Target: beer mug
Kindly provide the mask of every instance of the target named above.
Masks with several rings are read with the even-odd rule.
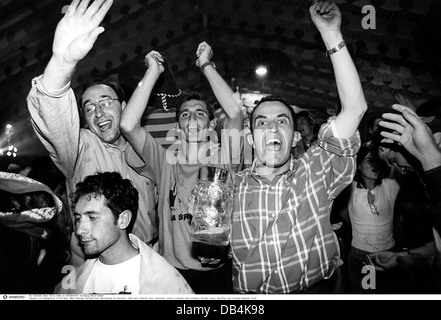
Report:
[[[195,187],[192,191],[189,201],[189,212],[193,215],[192,224],[191,241],[220,246],[226,246],[229,242],[229,235],[231,227],[231,218],[233,206],[233,196],[234,186],[232,181],[233,175],[231,170],[216,167],[206,166],[202,166],[199,170],[199,176]]]

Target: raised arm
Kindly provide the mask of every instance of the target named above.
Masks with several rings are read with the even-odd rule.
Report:
[[[213,64],[204,65],[210,61],[214,53],[210,45],[206,42],[201,42],[198,47],[196,53],[197,59],[195,64],[199,67],[204,66],[202,72],[208,80],[214,94],[229,119],[230,128],[236,128],[241,131],[243,127],[243,114],[240,101],[237,96],[217,71]]]
[[[345,44],[342,48],[329,56],[333,67],[339,96],[342,108],[335,121],[335,134],[340,138],[349,138],[355,133],[364,114],[367,108],[367,104],[364,95],[358,73],[352,59]],[[341,20],[341,13],[337,5],[331,2],[314,1],[309,9],[312,20],[320,33],[327,50],[337,48],[342,45],[343,37],[340,30]]]
[[[43,74],[43,82],[47,90],[52,92],[63,88],[67,86],[71,79],[78,63],[81,60],[89,53],[98,37],[104,30],[103,26],[99,26],[112,4],[114,0],[96,0],[88,7],[90,0],[73,0],[64,16],[58,24],[55,33],[52,50],[53,54]]]
[[[145,62],[147,69],[142,79],[137,86],[122,113],[120,122],[120,126],[122,133],[129,142],[140,157],[142,157],[143,149],[149,133],[141,128],[141,119],[146,107],[155,84],[161,74],[164,70],[164,60],[159,52],[152,50],[145,57]]]

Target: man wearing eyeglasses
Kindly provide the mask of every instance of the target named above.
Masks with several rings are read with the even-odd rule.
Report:
[[[66,177],[67,193],[72,193],[77,182],[82,181],[86,176],[107,171],[117,171],[124,177],[133,181],[140,194],[139,205],[132,232],[144,242],[150,244],[154,243],[157,237],[156,190],[152,181],[142,174],[140,167],[144,164],[121,135],[119,123],[122,111],[126,104],[124,93],[120,86],[114,82],[101,81],[93,83],[83,93],[81,99],[81,110],[84,115],[87,128],[80,128],[80,117],[74,93],[70,86],[72,78],[78,64],[91,50],[97,38],[105,30],[100,24],[114,1],[110,0],[96,0],[89,5],[89,1],[81,0],[74,0],[57,26],[52,47],[53,54],[43,74],[32,80],[32,88],[27,99],[34,129],[56,165]],[[72,252],[71,265],[78,266],[85,258],[76,237],[72,236],[71,244]]]

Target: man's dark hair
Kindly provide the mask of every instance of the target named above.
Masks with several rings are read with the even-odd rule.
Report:
[[[125,101],[126,96],[125,93],[124,89],[118,83],[114,81],[106,80],[99,78],[87,83],[86,84],[83,88],[82,93],[79,98],[79,105],[81,109],[82,107],[82,96],[87,89],[93,86],[100,85],[105,85],[109,87],[114,91],[117,96],[118,100],[121,102]]]
[[[176,106],[176,122],[179,122],[179,118],[181,113],[181,108],[182,104],[188,101],[192,100],[196,100],[204,102],[207,106],[208,116],[210,121],[214,119],[215,117],[215,113],[214,106],[211,104],[205,99],[202,96],[199,92],[193,91],[191,92],[183,92],[181,98],[178,102]]]
[[[368,129],[373,129],[374,125],[376,120],[379,119],[383,120],[382,115],[380,114],[374,114],[370,116],[367,120],[367,125]]]
[[[254,123],[253,118],[255,110],[257,109],[259,105],[265,102],[280,102],[285,105],[288,109],[292,117],[293,125],[293,129],[297,131],[297,118],[296,114],[294,110],[285,100],[280,97],[276,95],[270,95],[272,96],[267,96],[262,98],[258,101],[256,105],[253,109],[250,115],[250,127],[251,131],[253,131]]]
[[[76,190],[72,196],[72,202],[74,207],[80,198],[86,196],[92,197],[103,196],[105,197],[105,203],[113,213],[116,222],[121,212],[125,210],[130,210],[132,214],[130,225],[132,225],[135,219],[138,209],[138,202],[139,192],[134,186],[131,180],[127,179],[123,179],[121,175],[117,172],[105,172],[87,176],[83,181],[76,184]]]
[[[300,118],[305,118],[312,126],[313,124],[314,120],[312,116],[310,115],[308,111],[300,111],[300,112],[296,114],[297,119]]]

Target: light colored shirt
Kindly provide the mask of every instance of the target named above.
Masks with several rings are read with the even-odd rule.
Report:
[[[73,192],[77,183],[83,180],[86,176],[95,174],[98,172],[117,171],[125,178],[132,180],[139,193],[139,209],[136,216],[132,232],[147,244],[159,234],[156,223],[156,191],[154,183],[142,173],[136,172],[143,163],[126,141],[123,151],[110,144],[104,143],[93,133],[89,129],[80,128],[80,120],[76,101],[73,90],[68,86],[58,92],[48,92],[41,81],[42,76],[32,79],[32,87],[27,99],[29,111],[31,115],[33,127],[38,137],[48,152],[52,160],[66,178],[66,185],[68,194]],[[68,196],[69,206],[71,210],[71,200]]]
[[[94,263],[90,274],[84,286],[83,293],[100,293],[104,294],[109,293],[121,293],[123,292],[133,294],[139,294],[140,256],[139,254],[134,257],[121,263],[113,265],[107,265],[103,263],[98,259]]]
[[[368,189],[356,187],[356,182],[353,182],[351,193],[348,204],[348,208],[352,229],[352,240],[351,245],[355,248],[370,252],[375,252],[387,250],[393,248],[395,244],[393,231],[394,209],[395,200],[399,190],[399,184],[395,179],[385,178],[382,183],[370,191],[375,197],[374,204],[379,215],[375,214],[375,210],[370,206],[367,199]]]
[[[189,210],[189,198],[193,189],[196,185],[201,164],[192,164],[186,159],[181,157],[179,162],[172,163],[171,159],[176,159],[176,149],[172,147],[166,149],[153,138],[150,134],[146,134],[147,138],[142,155],[144,160],[152,174],[152,179],[157,184],[159,192],[158,213],[159,211],[159,253],[163,255],[167,261],[177,268],[182,269],[189,269],[203,271],[214,270],[210,267],[202,266],[197,256],[193,253],[193,244],[191,238],[192,228],[191,224],[192,216]],[[206,159],[209,165],[225,168],[231,166],[231,160],[229,144],[225,143],[215,152],[214,152]],[[228,128],[227,119],[224,125]]]
[[[135,274],[139,269],[139,294],[195,294],[186,281],[179,272],[164,259],[164,258],[134,235],[130,234],[130,239],[134,247],[139,249],[140,265],[136,269],[132,270]],[[98,258],[86,260],[82,265],[74,269],[74,281],[71,279],[72,273],[67,274],[59,284],[54,289],[54,294],[76,294],[83,293],[87,281]]]
[[[332,117],[321,128],[317,142],[298,159],[291,158],[289,170],[280,176],[277,181],[272,182],[256,173],[255,165],[236,174],[234,204],[232,223],[231,243],[233,256],[233,289],[239,293],[290,293],[298,291],[332,275],[335,268],[341,264],[336,240],[330,224],[330,213],[334,198],[352,181],[355,171],[355,156],[360,146],[360,138],[358,132],[349,139],[337,139],[333,133]]]

